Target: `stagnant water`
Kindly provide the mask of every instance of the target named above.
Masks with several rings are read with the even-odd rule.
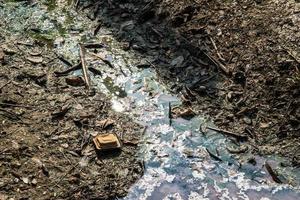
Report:
[[[135,65],[145,58],[130,51],[123,51],[120,44],[115,40],[109,29],[101,28],[97,37],[93,36],[92,31],[96,25],[81,14],[74,11],[70,1],[65,0],[49,1],[43,0],[33,6],[29,6],[21,2],[9,1],[0,7],[0,18],[7,21],[8,27],[0,27],[0,31],[8,35],[21,35],[25,33],[30,37],[48,44],[50,49],[76,63],[79,56],[78,43],[89,41],[102,43],[107,46],[99,52],[114,64],[114,68],[110,68],[94,56],[87,54],[87,61],[88,65],[102,70],[102,76],[94,76],[91,82],[112,98],[112,108],[116,111],[130,116],[135,121],[147,127],[141,143],[139,155],[145,162],[145,172],[142,178],[133,185],[125,199],[145,199],[149,200],[170,199],[187,199],[191,200],[210,199],[299,199],[300,170],[289,167],[281,168],[277,165],[284,159],[276,157],[255,157],[256,166],[246,162],[241,166],[237,161],[225,148],[233,145],[227,138],[220,134],[212,131],[204,135],[199,130],[199,124],[207,123],[213,126],[204,116],[198,116],[188,120],[180,118],[169,120],[169,107],[180,106],[181,102],[177,97],[170,94],[163,85],[159,82],[155,72],[151,69],[137,69]],[[292,184],[276,184],[271,178],[264,166],[265,161],[276,167],[285,180]],[[208,153],[206,149],[208,149],[216,154],[216,148],[222,161],[214,160]],[[244,154],[245,161],[253,155]],[[40,31],[32,33],[31,29]]]

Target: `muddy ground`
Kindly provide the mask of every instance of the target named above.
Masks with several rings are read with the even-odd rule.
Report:
[[[78,15],[86,14],[89,19],[98,24],[93,31],[95,36],[102,27],[114,29],[114,35],[122,42],[124,50],[132,49],[148,57],[136,66],[140,68],[153,67],[158,73],[159,77],[173,93],[179,95],[187,108],[191,108],[196,114],[208,114],[219,127],[239,135],[247,135],[249,143],[254,154],[281,154],[290,161],[284,165],[299,166],[300,155],[299,146],[299,99],[300,77],[299,73],[300,51],[299,47],[300,9],[299,3],[289,0],[279,2],[274,0],[264,1],[231,1],[181,0],[177,1],[153,0],[126,0],[84,1],[73,2],[73,8],[77,10]],[[0,50],[0,116],[1,122],[0,159],[1,187],[0,199],[11,197],[15,199],[112,199],[126,195],[129,188],[143,173],[143,164],[136,158],[137,142],[141,135],[142,128],[127,118],[112,111],[109,98],[97,90],[86,90],[84,79],[77,78],[68,73],[61,77],[63,69],[79,64],[65,62],[49,49],[49,43],[43,43],[29,37],[10,37],[2,32],[0,36],[1,45]],[[95,134],[116,133],[122,138],[125,144],[121,151],[98,155],[91,141]],[[48,9],[52,9],[56,1],[49,1]],[[26,1],[27,6],[34,6],[36,1]],[[112,122],[111,126],[104,126],[104,122]],[[6,27],[4,19],[0,25]]]
[[[300,82],[299,64],[300,60],[300,51],[299,47],[300,37],[300,2],[292,0],[276,1],[277,0],[261,1],[256,0],[242,1],[234,0],[228,1],[188,0],[171,1],[159,0],[130,0],[124,1],[116,0],[110,1],[78,1],[77,8],[82,12],[86,12],[88,17],[94,21],[98,21],[99,25],[95,27],[94,34],[105,25],[115,30],[115,34],[124,44],[124,49],[133,49],[145,55],[149,55],[149,60],[141,62],[140,67],[152,67],[156,69],[162,81],[169,85],[170,90],[176,94],[180,94],[187,107],[192,107],[195,112],[209,115],[219,127],[234,133],[247,136],[255,154],[279,154],[291,160],[289,165],[299,166],[300,156],[299,144],[300,114],[300,100],[299,96]]]
[[[143,164],[136,156],[138,141],[141,135],[142,127],[134,123],[125,116],[120,116],[111,110],[110,99],[96,89],[87,91],[82,77],[74,76],[70,73],[60,74],[66,68],[66,64],[53,52],[46,45],[27,37],[11,37],[0,32],[1,47],[0,52],[0,118],[1,122],[0,135],[0,199],[112,199],[125,196],[129,187],[143,174]],[[115,133],[125,142],[120,152],[115,150],[102,153],[95,150],[92,140],[96,134]],[[6,26],[5,21],[1,21],[1,26]]]

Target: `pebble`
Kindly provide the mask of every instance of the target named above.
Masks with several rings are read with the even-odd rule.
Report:
[[[244,117],[243,120],[246,124],[251,125],[252,124],[252,120],[250,118],[246,117]]]

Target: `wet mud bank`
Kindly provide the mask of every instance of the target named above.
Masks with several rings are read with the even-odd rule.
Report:
[[[292,0],[282,2],[270,1],[213,1],[200,0],[194,1],[185,0],[175,1],[153,0],[133,1],[78,1],[77,9],[87,13],[87,17],[98,24],[94,28],[94,35],[103,27],[108,27],[112,29],[115,36],[124,43],[124,49],[132,49],[150,57],[140,61],[139,67],[152,67],[158,72],[160,80],[168,85],[169,90],[179,95],[186,106],[190,106],[197,112],[209,115],[220,128],[241,135],[247,135],[253,147],[252,153],[268,155],[279,154],[289,159],[288,165],[299,166],[299,101],[299,63],[300,51],[297,45],[300,39],[299,32],[299,3]]]

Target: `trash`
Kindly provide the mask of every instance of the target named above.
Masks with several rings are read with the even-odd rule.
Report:
[[[98,150],[118,149],[122,147],[121,143],[118,137],[114,134],[102,134],[104,135],[99,135],[94,138],[93,140],[95,145]]]

